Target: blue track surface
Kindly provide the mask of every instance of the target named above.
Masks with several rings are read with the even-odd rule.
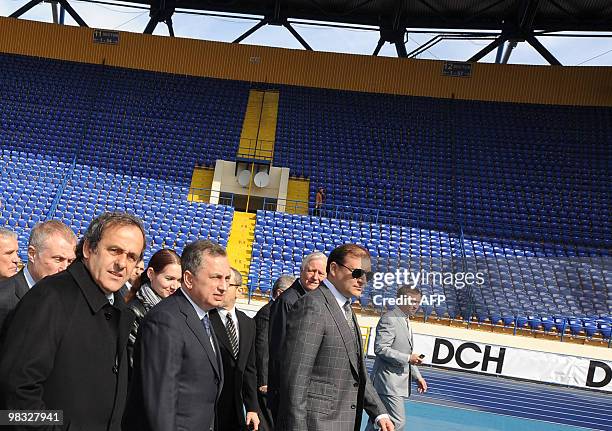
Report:
[[[429,367],[420,367],[421,371],[430,388],[426,394],[419,394],[413,389],[413,395],[407,403],[407,420],[414,430],[427,429],[462,430],[549,431],[594,429],[612,431],[612,396],[603,393],[566,388],[534,383],[521,382],[493,376],[479,375],[458,371],[442,370]]]

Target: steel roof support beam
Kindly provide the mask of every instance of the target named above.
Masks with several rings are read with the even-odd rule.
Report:
[[[498,64],[502,62],[502,58],[504,50],[505,42],[498,46],[495,63]]]
[[[82,27],[88,27],[88,26],[85,22],[66,0],[59,0],[59,2],[65,11]]]
[[[151,1],[150,15],[150,19],[143,32],[145,34],[152,34],[159,23],[162,22],[166,23],[170,36],[174,37],[174,32],[172,20],[172,15],[174,14],[176,2],[175,0],[156,0],[155,2]]]
[[[286,21],[282,25],[287,28],[292,35],[296,38],[305,49],[311,51],[313,50],[310,46],[301,36],[291,25],[288,21],[284,20]]]
[[[518,41],[510,41],[508,45],[505,52],[502,60],[501,61],[502,64],[507,64],[508,61],[512,52],[516,47],[518,43]]]
[[[53,22],[54,24],[58,24],[59,22],[58,9],[58,5],[57,1],[52,1],[50,4],[51,6]]]
[[[407,58],[408,56],[405,44],[403,40],[401,41],[396,41],[395,44],[397,54],[399,58]]]
[[[385,42],[383,38],[380,38],[374,51],[372,55],[375,56],[377,56],[379,53]]]
[[[268,23],[268,19],[264,18],[254,26],[248,30],[232,42],[233,43],[239,43],[246,38]]]
[[[17,18],[19,17],[28,11],[35,6],[39,4],[45,0],[32,0],[20,8],[10,15],[8,17]]]
[[[488,45],[472,56],[467,62],[476,62],[480,60],[495,49],[502,45],[506,40],[506,35],[502,31],[502,34],[492,42]]]
[[[553,54],[549,51],[532,35],[528,37],[527,36],[526,40],[534,49],[552,65],[563,65],[559,61]]]

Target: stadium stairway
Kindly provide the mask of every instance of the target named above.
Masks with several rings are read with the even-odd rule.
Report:
[[[249,97],[243,123],[238,152],[238,157],[261,160],[272,160],[274,153],[274,145],[278,111],[279,95],[278,91],[270,91],[250,90]]]
[[[310,180],[305,178],[290,178],[288,183],[287,194],[287,204],[285,212],[295,214],[308,215],[308,207],[307,203],[309,199]]]
[[[188,199],[189,201],[202,202],[208,203],[210,199],[210,192],[214,175],[214,169],[209,167],[196,166],[193,172]]]
[[[261,113],[261,120],[258,138],[257,147],[256,158],[262,158],[272,160],[274,153],[274,147],[276,131],[279,100],[279,91],[265,91],[263,99]]]
[[[228,241],[227,249],[229,260],[231,265],[240,271],[243,276],[247,277],[249,272],[256,220],[256,214],[235,211]]]

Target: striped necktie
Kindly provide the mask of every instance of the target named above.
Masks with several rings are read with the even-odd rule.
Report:
[[[226,320],[226,328],[228,336],[231,345],[233,358],[237,360],[239,350],[237,334],[236,329],[231,313],[228,313]]]

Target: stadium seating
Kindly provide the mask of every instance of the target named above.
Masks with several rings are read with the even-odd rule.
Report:
[[[297,273],[304,254],[317,250],[327,252],[340,243],[357,242],[372,250],[375,270],[392,272],[397,268],[430,272],[483,271],[485,283],[468,289],[425,282],[424,294],[445,294],[447,302],[424,307],[425,315],[460,317],[481,323],[610,338],[612,301],[610,251],[612,244],[610,209],[612,109],[525,105],[370,94],[281,86],[274,164],[291,168],[291,174],[311,177],[311,201],[318,185],[328,189],[322,218],[258,211],[249,280],[251,292],[267,294],[274,279],[282,273]],[[17,230],[24,260],[28,231],[38,221],[57,216],[81,234],[94,216],[105,210],[124,209],[142,217],[149,234],[148,256],[162,246],[181,249],[190,240],[206,236],[227,245],[234,208],[186,201],[193,167],[236,157],[249,83],[163,74],[2,54],[0,58],[0,180],[0,224]],[[381,309],[372,295],[395,296],[394,285],[379,292],[370,287],[360,300],[361,306]]]
[[[315,189],[323,185],[327,192],[326,205],[329,211],[355,206],[370,221],[427,225],[438,230],[457,229],[459,223],[465,232],[478,235],[578,243],[612,247],[609,185],[611,181],[610,159],[612,108],[600,108],[547,106],[405,97],[301,88],[282,88],[281,93],[276,148],[274,164],[290,166],[293,171],[311,178],[311,199],[314,203]]]
[[[0,224],[14,228],[19,234],[21,256],[24,260],[29,229],[38,221],[51,217],[61,218],[76,231],[82,233],[94,216],[106,210],[129,210],[142,217],[150,234],[147,258],[157,247],[174,247],[180,252],[187,241],[200,237],[209,237],[226,245],[234,208],[187,202],[188,190],[194,165],[213,164],[219,158],[229,158],[237,149],[240,131],[240,119],[246,105],[248,88],[245,83],[166,75],[160,80],[159,74],[82,64],[38,59],[9,55],[0,55],[2,93],[0,97],[0,138],[3,206]]]
[[[395,273],[398,268],[413,272],[430,274],[420,285],[424,295],[445,295],[446,301],[441,304],[426,304],[423,308],[424,314],[463,319],[549,332],[555,328],[561,332],[567,327],[574,333],[591,337],[598,332],[609,339],[610,306],[612,302],[607,294],[612,273],[610,257],[598,250],[510,241],[491,242],[469,237],[461,238],[448,232],[311,216],[294,215],[268,211],[258,211],[248,288],[254,293],[268,294],[272,283],[282,274],[299,274],[300,263],[306,254],[316,251],[328,253],[336,246],[348,242],[364,245],[373,254],[373,271]],[[396,282],[377,288],[373,285],[368,286],[360,299],[361,306],[383,310],[382,298],[395,297]],[[467,284],[457,279],[443,282],[432,274],[448,272],[482,274],[482,282]]]

